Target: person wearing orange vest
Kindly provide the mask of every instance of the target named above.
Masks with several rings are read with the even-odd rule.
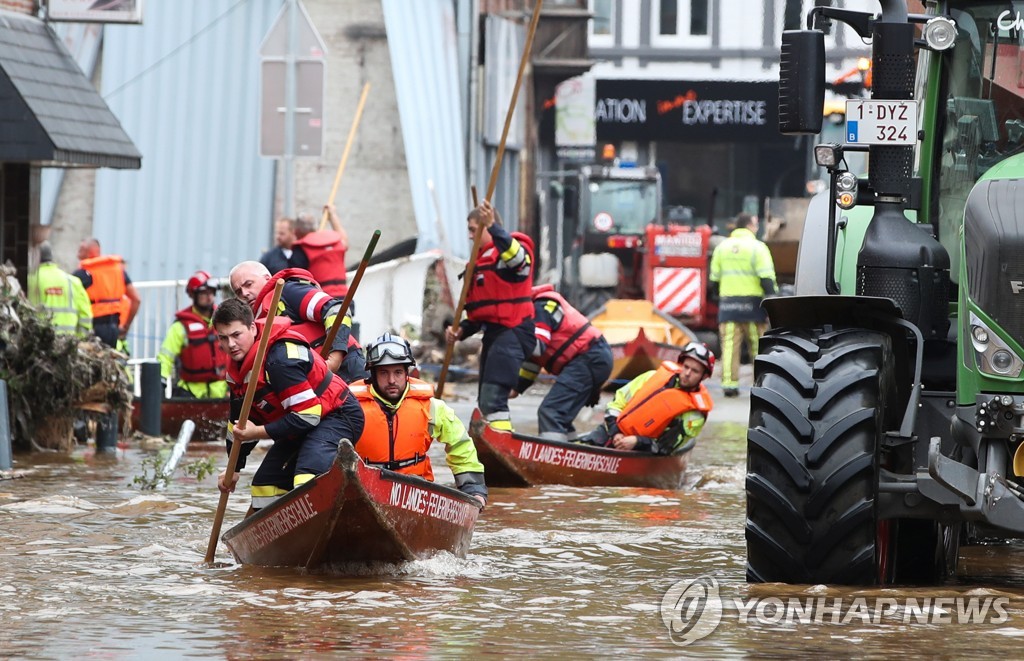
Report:
[[[80,245],[78,255],[80,262],[79,269],[72,273],[80,279],[89,296],[92,307],[94,332],[106,345],[116,348],[119,340],[124,340],[141,304],[141,300],[137,292],[124,268],[124,261],[120,256],[112,255],[101,256],[100,243],[96,238],[85,239]]]
[[[347,236],[341,224],[333,205],[323,207],[328,213],[332,226],[332,230],[317,230],[318,221],[309,214],[300,214],[295,223],[295,234],[297,238],[292,245],[292,263],[295,267],[307,269],[320,284],[321,288],[332,296],[343,298],[348,291],[345,261],[345,257],[348,245]]]
[[[340,439],[357,439],[362,434],[364,423],[363,411],[342,380],[328,369],[325,362],[292,327],[288,319],[276,318],[269,329],[264,320],[256,321],[249,306],[239,299],[231,299],[221,304],[214,313],[213,322],[221,347],[229,356],[227,379],[231,394],[231,421],[237,421],[250,378],[258,379],[249,419],[244,427],[230,422],[227,445],[229,454],[233,442],[242,443],[236,470],[242,469],[257,441],[269,438],[274,442],[251,480],[252,509],[257,510],[267,506],[289,491],[328,471],[333,463]],[[258,375],[252,374],[259,339],[264,332],[270,333],[264,368]],[[228,485],[222,472],[217,484],[222,491],[233,491],[238,475]]]
[[[408,375],[408,371],[416,365],[410,347],[403,338],[386,333],[367,347],[370,378],[350,385],[362,408],[366,421],[362,436],[354,447],[366,464],[434,481],[434,477],[427,451],[434,439],[445,444],[447,462],[459,490],[477,499],[483,507],[489,494],[484,481],[484,469],[477,456],[476,449],[463,424],[449,406],[434,396],[432,385]]]
[[[556,381],[538,408],[538,426],[541,437],[556,440],[566,440],[575,429],[572,422],[583,407],[597,405],[603,383],[609,378],[613,363],[613,356],[609,345],[599,330],[591,325],[587,317],[570,305],[550,284],[533,287],[534,317],[536,344],[531,356],[520,367],[518,384],[510,397],[514,397],[523,392],[534,382],[541,368],[556,376]]]
[[[297,268],[289,268],[272,275],[262,263],[253,261],[245,261],[233,267],[229,275],[230,285],[236,296],[250,305],[257,318],[265,318],[275,285],[278,280],[285,280],[278,312],[291,320],[295,330],[303,335],[315,349],[322,346],[341,306],[342,301],[327,294],[309,271]],[[348,383],[367,377],[363,349],[352,334],[351,319],[347,314],[340,326],[327,359],[328,366]]]
[[[656,369],[640,375],[618,390],[606,410],[605,422],[588,435],[577,440],[589,444],[659,454],[671,454],[699,434],[714,403],[702,382],[712,374],[715,361],[714,354],[703,343],[691,342],[682,349],[677,362],[665,361]]]
[[[496,211],[485,199],[467,218],[467,226],[471,240],[475,235],[478,225],[482,226],[482,239],[471,284],[466,299],[466,317],[457,328],[446,328],[446,338],[449,343],[471,336],[482,328],[484,332],[479,373],[478,406],[485,421],[494,429],[511,432],[512,427],[508,404],[509,395],[517,385],[519,369],[527,355],[531,355],[535,346],[532,288],[533,268],[533,242],[527,235],[517,232],[509,233],[503,227]]]
[[[227,384],[225,380],[228,358],[220,346],[211,320],[215,309],[214,301],[218,283],[208,272],[201,270],[191,276],[186,285],[186,292],[194,303],[175,313],[175,320],[169,328],[158,355],[162,378],[168,380],[177,372],[178,379],[173,394],[200,398],[227,398]]]

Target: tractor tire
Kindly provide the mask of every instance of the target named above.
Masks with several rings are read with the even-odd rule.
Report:
[[[886,425],[886,403],[896,394],[891,343],[888,335],[864,329],[827,327],[813,330],[772,330],[762,338],[755,366],[748,431],[746,547],[748,582],[822,583],[856,585],[874,584],[880,581],[877,538],[879,531],[876,508],[880,444]]]

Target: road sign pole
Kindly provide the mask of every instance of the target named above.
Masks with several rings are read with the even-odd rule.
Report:
[[[297,0],[286,0],[288,4],[288,45],[286,57],[286,94],[284,162],[284,215],[290,218],[295,218],[294,181],[295,133],[295,111],[297,95],[296,84],[296,54],[298,31],[298,21]]]

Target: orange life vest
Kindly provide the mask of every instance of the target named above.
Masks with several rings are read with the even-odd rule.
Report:
[[[187,342],[180,355],[181,380],[186,382],[205,383],[224,380],[229,359],[228,355],[221,349],[215,331],[206,319],[197,314],[191,306],[178,311],[175,316],[186,330]]]
[[[340,233],[332,230],[319,230],[311,233],[296,241],[295,245],[301,246],[309,261],[309,269],[324,291],[331,295],[339,298],[344,297],[348,290],[345,263],[346,246]]]
[[[473,276],[474,282],[469,291],[465,308],[468,319],[475,322],[492,323],[511,328],[517,326],[525,320],[533,316],[532,277],[520,282],[510,282],[500,277],[497,271],[500,255],[493,241],[480,248]],[[515,232],[510,235],[517,240],[530,255],[531,264],[534,263],[534,246],[532,240],[524,234]]]
[[[601,332],[590,324],[589,319],[573,307],[557,292],[550,283],[532,288],[534,302],[546,299],[556,301],[564,314],[558,328],[551,331],[551,336],[540,359],[540,364],[552,374],[556,375],[560,373],[566,364],[581,353],[585,352],[593,341],[601,336]]]
[[[312,366],[307,376],[307,381],[320,401],[322,418],[339,407],[348,395],[348,388],[342,379],[332,373],[317,352],[311,350]],[[289,412],[284,406],[280,397],[267,382],[267,373],[265,367],[259,375],[249,419],[256,424],[267,424],[283,417]],[[227,371],[227,381],[233,397],[243,397],[248,386],[248,380],[259,348],[256,341],[240,365],[230,360]],[[268,344],[268,348],[278,341],[290,340],[305,344],[304,338],[292,330],[289,320],[279,317],[274,319]],[[265,330],[265,320],[257,320],[257,340]]]
[[[712,409],[713,404],[710,395],[702,383],[696,391],[685,391],[673,385],[674,380],[679,376],[682,368],[676,362],[664,361],[650,378],[646,381],[625,406],[618,418],[616,423],[620,431],[627,435],[637,435],[656,438],[662,434],[674,418],[688,411],[698,410],[705,415]]]
[[[125,296],[126,292],[123,259],[116,255],[106,255],[82,260],[79,267],[88,272],[93,280],[87,291],[92,307],[93,318],[119,314],[119,323],[123,324],[126,315]]]
[[[363,433],[355,448],[366,464],[378,466],[401,473],[419,476],[430,481],[434,479],[427,451],[432,441],[429,431],[431,400],[434,391],[431,385],[423,381],[409,377],[405,397],[393,416],[388,416],[370,390],[370,381],[365,379],[348,386],[357,398],[364,412],[365,422]]]

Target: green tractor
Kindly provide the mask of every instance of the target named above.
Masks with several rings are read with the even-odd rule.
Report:
[[[831,186],[809,205],[797,266],[796,296],[764,301],[773,327],[760,342],[751,397],[748,439],[746,542],[748,581],[851,584],[936,583],[955,572],[960,541],[1024,536],[1024,361],[1024,1],[926,1],[920,14],[909,13],[905,0],[880,0],[880,15],[818,5],[808,14],[807,30],[787,31],[783,38],[780,80],[780,131],[791,135],[821,132],[825,56],[824,35],[834,21],[844,22],[873,44],[872,98],[848,102],[845,144],[820,144],[815,159],[829,171]],[[868,173],[850,172],[843,154],[867,152]]]

